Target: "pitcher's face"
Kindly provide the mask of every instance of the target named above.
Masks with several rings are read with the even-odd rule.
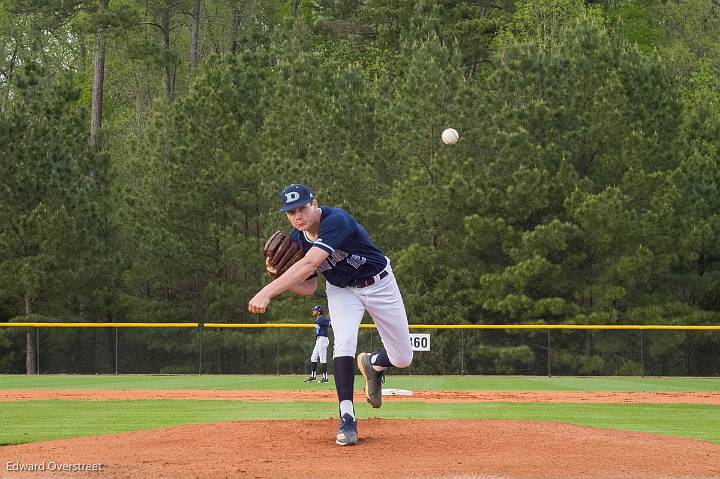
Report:
[[[286,213],[288,219],[294,228],[300,231],[306,231],[314,224],[319,221],[319,213],[320,211],[315,200],[312,202],[300,207],[289,210]]]

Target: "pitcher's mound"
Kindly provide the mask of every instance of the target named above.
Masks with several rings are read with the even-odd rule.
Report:
[[[359,424],[360,443],[355,446],[335,446],[334,437],[338,425],[336,420],[302,421],[245,421],[183,426],[167,429],[71,439],[0,448],[0,463],[5,477],[166,478],[342,478],[350,479],[451,478],[629,478],[720,478],[720,445],[657,435],[600,429],[569,424],[548,422],[481,420],[360,420]],[[48,468],[61,465],[102,464],[102,472],[50,472]],[[45,473],[5,471],[13,465],[46,464]]]

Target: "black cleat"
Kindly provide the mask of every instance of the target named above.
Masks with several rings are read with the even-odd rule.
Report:
[[[372,365],[370,360],[371,356],[369,353],[360,353],[357,358],[358,367],[365,380],[364,390],[367,400],[367,402],[371,404],[373,408],[380,408],[382,404],[382,383],[384,379],[383,373],[375,370]]]
[[[322,378],[320,381],[320,383],[328,383],[328,379],[326,378]]]
[[[304,382],[308,383],[309,382],[317,382],[317,378],[315,377],[309,377],[309,378],[304,381]]]
[[[351,415],[346,413],[341,419],[339,429],[336,438],[336,444],[341,446],[354,445],[358,443],[357,422]]]

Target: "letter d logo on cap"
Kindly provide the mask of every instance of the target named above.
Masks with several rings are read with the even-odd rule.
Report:
[[[313,201],[314,197],[311,190],[307,186],[300,184],[292,184],[282,190],[280,194],[281,207],[279,211],[286,212],[292,209],[300,207]]]

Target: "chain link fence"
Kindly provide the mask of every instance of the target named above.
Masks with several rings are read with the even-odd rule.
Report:
[[[0,329],[0,373],[25,374],[28,366],[27,348],[30,343],[35,373],[45,374],[307,374],[310,366],[309,360],[314,344],[314,330],[303,328],[171,328],[96,327],[92,328],[57,327],[12,327]],[[392,374],[438,375],[599,375],[720,376],[720,330],[629,330],[423,329],[410,331],[430,335],[430,351],[416,351],[412,367],[401,370],[393,370]],[[376,351],[382,346],[377,331],[371,328],[362,328],[358,340],[358,351]],[[327,360],[332,373],[332,334]]]

